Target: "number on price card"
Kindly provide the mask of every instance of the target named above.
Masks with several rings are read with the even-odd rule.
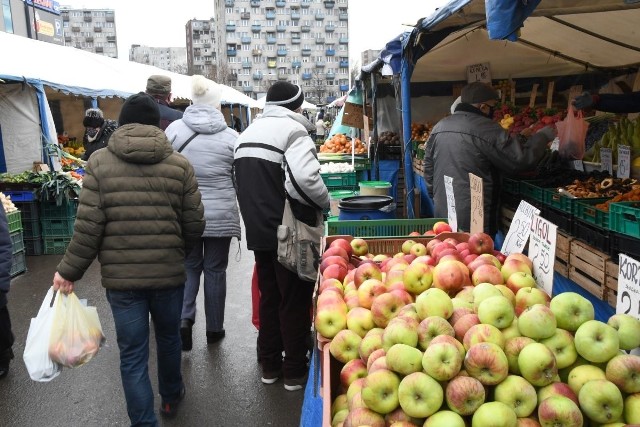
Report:
[[[616,309],[616,314],[628,314],[640,320],[640,262],[624,254],[619,254],[619,261],[618,284],[618,289]]]
[[[531,231],[531,223],[534,215],[539,215],[541,211],[522,199],[513,217],[510,227],[506,236],[505,237],[501,251],[503,254],[508,255],[512,253],[522,253],[529,238]]]
[[[538,215],[534,215],[531,224],[531,231],[529,244],[528,255],[533,264],[533,270],[532,272],[538,286],[544,290],[548,295],[552,295],[553,279],[557,233],[557,226]]]

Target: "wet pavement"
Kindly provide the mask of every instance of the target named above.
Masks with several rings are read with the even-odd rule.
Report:
[[[16,355],[8,376],[0,382],[0,423],[3,427],[68,426],[129,426],[119,372],[119,360],[112,315],[100,282],[99,264],[94,262],[82,280],[75,284],[78,297],[97,307],[106,339],[106,344],[95,358],[82,367],[63,370],[61,374],[49,383],[34,382],[29,377],[22,359],[30,319],[35,316],[51,283],[55,268],[61,257],[57,255],[27,257],[27,272],[13,279],[9,296],[9,308],[16,340],[14,351]],[[206,342],[202,289],[198,297],[198,314],[194,328],[194,346],[191,352],[183,353],[183,374],[187,392],[176,419],[164,420],[159,416],[160,424],[166,426],[264,426],[293,427],[299,425],[304,391],[291,392],[285,391],[281,380],[272,385],[263,385],[260,381],[261,372],[257,363],[255,345],[258,333],[251,323],[251,304],[250,287],[253,264],[253,253],[247,250],[242,241],[240,252],[235,238],[232,243],[227,278],[228,285],[225,318],[226,338],[210,346]],[[155,342],[152,338],[149,368],[156,397],[156,408],[160,403],[157,387],[155,355]]]

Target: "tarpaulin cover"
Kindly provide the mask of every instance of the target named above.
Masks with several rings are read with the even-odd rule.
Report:
[[[510,41],[514,41],[518,38],[517,33],[518,29],[522,26],[527,17],[533,12],[540,2],[540,0],[486,0],[485,4],[487,20],[487,27],[490,39],[498,40],[501,39],[506,39]]]

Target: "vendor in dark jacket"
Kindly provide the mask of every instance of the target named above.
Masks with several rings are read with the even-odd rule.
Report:
[[[170,106],[171,94],[171,78],[163,75],[153,75],[148,78],[145,92],[155,99],[158,104],[160,115],[160,129],[165,130],[174,121],[182,118],[183,112],[175,109]]]
[[[535,167],[544,155],[547,144],[555,138],[555,130],[547,126],[527,139],[521,135],[511,136],[497,123],[492,120],[494,108],[499,98],[497,92],[490,86],[476,81],[464,87],[461,94],[461,102],[456,108],[454,113],[438,122],[434,127],[426,144],[425,161],[425,178],[429,193],[433,199],[436,217],[447,218],[448,214],[447,198],[444,180],[445,176],[453,178],[453,184],[458,230],[468,232],[470,228],[470,212],[471,208],[469,172],[483,179],[484,221],[484,231],[494,235],[498,228],[498,207],[500,198],[501,174],[512,174]]]
[[[607,94],[593,95],[588,92],[584,92],[573,100],[573,105],[578,109],[585,109],[590,108],[605,112],[618,113],[635,113],[640,112],[640,91],[621,94]]]
[[[12,244],[8,226],[8,223],[4,209],[0,209],[0,309],[0,379],[4,378],[8,374],[10,361],[14,356],[12,349],[14,338],[12,331],[10,318],[7,306],[7,293],[9,292],[11,279],[10,272],[12,264]]]
[[[118,123],[113,120],[104,119],[103,112],[98,108],[91,108],[86,110],[83,124],[85,131],[83,138],[83,144],[85,151],[81,159],[87,161],[91,154],[97,150],[107,146],[109,138],[113,132],[118,127]]]
[[[161,401],[160,414],[169,417],[176,415],[177,406],[185,394],[181,371],[181,341],[179,332],[185,279],[185,257],[199,240],[205,227],[204,210],[193,167],[185,157],[175,151],[163,131],[159,129],[160,115],[157,104],[148,94],[140,93],[127,98],[119,117],[120,127],[112,134],[107,148],[96,152],[88,159],[72,238],[54,276],[53,288],[65,293],[73,292],[74,282],[81,279],[96,257],[100,263],[101,281],[112,311],[120,357],[120,372],[131,425],[158,425],[153,405],[154,395],[148,367],[150,335],[150,317],[155,332],[158,384]]]

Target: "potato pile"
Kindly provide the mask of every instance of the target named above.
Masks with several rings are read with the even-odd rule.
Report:
[[[429,137],[433,125],[430,124],[412,123],[411,128],[411,140],[416,141],[427,141]]]
[[[381,145],[401,145],[401,140],[398,134],[394,132],[388,131],[386,131],[379,134],[378,143]]]
[[[337,133],[323,143],[320,147],[319,152],[322,153],[337,153],[352,154],[352,146],[355,146],[354,154],[366,154],[367,152],[366,147],[358,137],[352,142],[351,138],[341,133]]]

